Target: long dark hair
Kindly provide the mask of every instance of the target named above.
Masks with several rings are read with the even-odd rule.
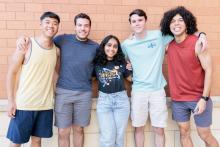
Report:
[[[105,37],[101,42],[99,48],[93,61],[94,65],[97,66],[104,66],[108,63],[107,56],[105,53],[104,49],[106,44],[108,43],[111,38],[115,39],[118,45],[118,50],[115,56],[114,55],[112,62],[113,60],[114,64],[118,65],[125,64],[125,57],[122,51],[122,50],[119,39],[115,36],[113,35],[109,35]]]
[[[172,35],[173,37],[173,33],[170,30],[170,25],[173,18],[175,16],[178,14],[182,17],[186,25],[186,33],[190,35],[194,34],[197,30],[198,32],[197,26],[196,19],[194,15],[188,10],[184,7],[183,6],[179,6],[174,9],[172,9],[164,13],[164,15],[160,23],[161,31],[163,35]]]

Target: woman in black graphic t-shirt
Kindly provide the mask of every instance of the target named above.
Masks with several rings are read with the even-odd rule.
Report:
[[[129,115],[130,111],[130,105],[127,94],[125,89],[124,80],[125,78],[131,82],[131,72],[126,67],[126,63],[125,58],[120,45],[118,38],[112,35],[108,35],[108,36],[104,38],[100,45],[99,49],[94,60],[95,69],[94,69],[96,77],[98,80],[99,94],[97,106],[97,114],[99,125],[101,135],[100,136],[100,141],[101,147],[109,146],[120,147],[124,147],[124,135],[127,125]]]

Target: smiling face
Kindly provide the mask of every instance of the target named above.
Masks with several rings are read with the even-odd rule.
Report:
[[[130,19],[130,23],[131,27],[135,34],[140,34],[144,32],[145,30],[146,20],[144,16],[140,16],[136,14],[132,14],[134,15],[131,15]]]
[[[108,60],[112,60],[115,55],[117,54],[118,50],[118,42],[113,38],[111,38],[106,44],[104,48],[104,51],[106,55]]]
[[[175,15],[171,21],[170,26],[170,31],[173,33],[174,37],[179,37],[185,35],[183,36],[187,35],[186,32],[186,25],[181,15],[177,14],[178,15]]]
[[[59,24],[58,20],[54,18],[46,17],[41,21],[40,25],[43,33],[46,37],[53,38],[56,34],[58,32]]]
[[[75,29],[76,37],[80,40],[87,40],[89,33],[90,33],[91,25],[89,20],[85,18],[78,18],[76,21]]]

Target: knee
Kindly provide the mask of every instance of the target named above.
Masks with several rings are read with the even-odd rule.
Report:
[[[85,132],[84,131],[83,127],[79,126],[73,126],[73,133],[81,135]]]
[[[41,144],[41,138],[37,137],[31,137],[31,140],[32,144]]]
[[[66,128],[64,129],[60,129],[58,130],[58,134],[60,139],[69,137],[70,135],[71,130],[69,127],[68,129]]]
[[[207,130],[203,131],[198,131],[198,134],[203,141],[205,141],[212,137],[211,131],[210,130]]]
[[[160,136],[164,136],[164,129],[162,128],[154,127],[154,132],[155,134]]]
[[[180,135],[181,139],[184,139],[190,137],[190,128],[188,127],[180,127]]]
[[[144,127],[135,127],[135,133],[136,133],[140,134],[138,133],[144,133]]]

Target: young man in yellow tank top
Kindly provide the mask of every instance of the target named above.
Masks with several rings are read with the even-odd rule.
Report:
[[[53,110],[54,89],[53,84],[53,78],[56,67],[58,70],[59,64],[59,51],[57,47],[53,44],[53,37],[57,34],[58,30],[60,19],[58,15],[52,12],[45,12],[40,18],[40,24],[41,34],[32,38],[25,51],[16,49],[12,57],[12,60],[8,70],[7,79],[8,110],[8,115],[11,119],[8,130],[7,137],[11,140],[10,147],[20,147],[24,143],[28,142],[31,136],[31,146],[37,147],[41,147],[41,138],[48,138],[52,136]],[[18,88],[17,91],[15,88],[16,86],[16,76],[20,73]]]

